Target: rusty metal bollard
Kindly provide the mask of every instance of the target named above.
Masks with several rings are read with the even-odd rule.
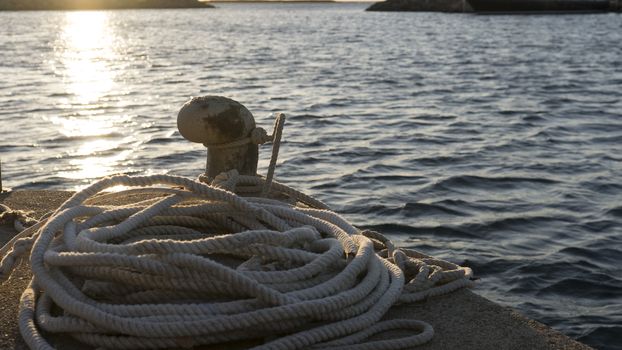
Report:
[[[219,96],[205,96],[203,97],[194,97],[183,106],[179,112],[177,120],[178,128],[182,136],[190,141],[204,144],[208,149],[206,169],[206,176],[212,179],[220,173],[235,169],[242,175],[256,175],[258,159],[258,145],[251,142],[241,142],[237,145],[235,141],[242,141],[249,138],[255,129],[255,121],[250,111],[241,104],[231,99]]]

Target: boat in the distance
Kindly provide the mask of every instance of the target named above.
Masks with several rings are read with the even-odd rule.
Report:
[[[467,0],[474,12],[491,13],[589,13],[600,12],[619,11],[619,7],[616,0],[611,1],[609,0]]]

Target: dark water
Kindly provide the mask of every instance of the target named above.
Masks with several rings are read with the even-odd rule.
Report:
[[[76,189],[102,176],[120,172],[139,174],[163,172],[195,177],[204,165],[204,149],[183,140],[175,130],[176,111],[191,95],[222,94],[243,102],[266,128],[272,124],[268,114],[280,110],[289,115],[277,178],[327,202],[357,225],[388,233],[399,242],[474,268],[481,280],[476,292],[510,306],[579,340],[602,349],[622,349],[622,18],[619,14],[546,16],[487,16],[423,13],[364,13],[364,4],[270,5],[223,5],[214,10],[0,13],[0,147],[4,184],[15,189],[36,188]],[[267,165],[268,149],[263,148],[262,168]]]

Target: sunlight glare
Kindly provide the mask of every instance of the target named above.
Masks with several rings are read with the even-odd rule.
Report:
[[[67,12],[66,17],[66,23],[62,35],[62,48],[60,54],[60,59],[65,69],[64,76],[67,92],[75,97],[75,101],[79,104],[87,104],[95,102],[115,87],[114,74],[108,65],[108,61],[115,58],[116,54],[114,50],[114,36],[110,27],[108,13],[104,12]]]
[[[63,80],[67,97],[66,106],[76,111],[69,116],[58,116],[49,119],[64,137],[75,143],[75,147],[65,155],[69,158],[69,168],[58,175],[67,179],[88,181],[115,173],[128,164],[133,151],[127,150],[120,151],[121,145],[126,144],[130,141],[128,137],[123,137],[124,133],[120,127],[128,117],[109,115],[106,109],[111,100],[111,96],[118,87],[115,81],[117,75],[115,66],[122,57],[118,51],[119,41],[110,18],[112,13],[104,11],[71,11],[66,13],[64,26],[55,47],[59,73]]]
[[[54,117],[49,119],[53,124],[61,126],[59,130],[65,137],[90,137],[107,135],[117,130],[116,129],[111,119],[97,119],[87,116],[82,117],[67,117],[69,118]]]
[[[132,151],[128,150],[108,157],[102,157],[96,156],[74,159],[69,162],[76,169],[72,171],[66,171],[59,173],[60,177],[76,180],[84,180],[93,179],[114,174],[123,161],[125,161],[130,155]]]

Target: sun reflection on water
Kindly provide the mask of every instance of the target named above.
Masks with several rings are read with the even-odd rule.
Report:
[[[120,118],[110,117],[102,117],[83,115],[82,116],[72,117],[57,117],[51,118],[51,122],[60,127],[59,132],[67,137],[92,137],[109,135],[117,131],[118,131],[114,123]]]
[[[123,125],[127,118],[119,115],[109,114],[106,109],[114,98],[114,90],[118,88],[115,81],[116,75],[115,65],[121,57],[119,48],[120,42],[117,37],[108,12],[84,11],[82,12],[66,12],[65,22],[56,46],[57,61],[67,98],[65,102],[73,111],[72,115],[52,118],[52,123],[58,127],[58,132],[75,144],[75,148],[67,152],[68,163],[58,175],[73,180],[82,179],[85,183],[120,171],[131,156],[132,151],[122,146],[133,142],[128,137],[124,137]]]
[[[74,103],[87,104],[94,102],[115,88],[114,73],[110,68],[108,62],[116,56],[114,48],[114,33],[109,24],[109,15],[105,12],[67,12],[66,17],[66,23],[61,38],[64,50],[61,54],[62,63],[65,69],[65,74],[64,78],[68,92],[74,96]]]

